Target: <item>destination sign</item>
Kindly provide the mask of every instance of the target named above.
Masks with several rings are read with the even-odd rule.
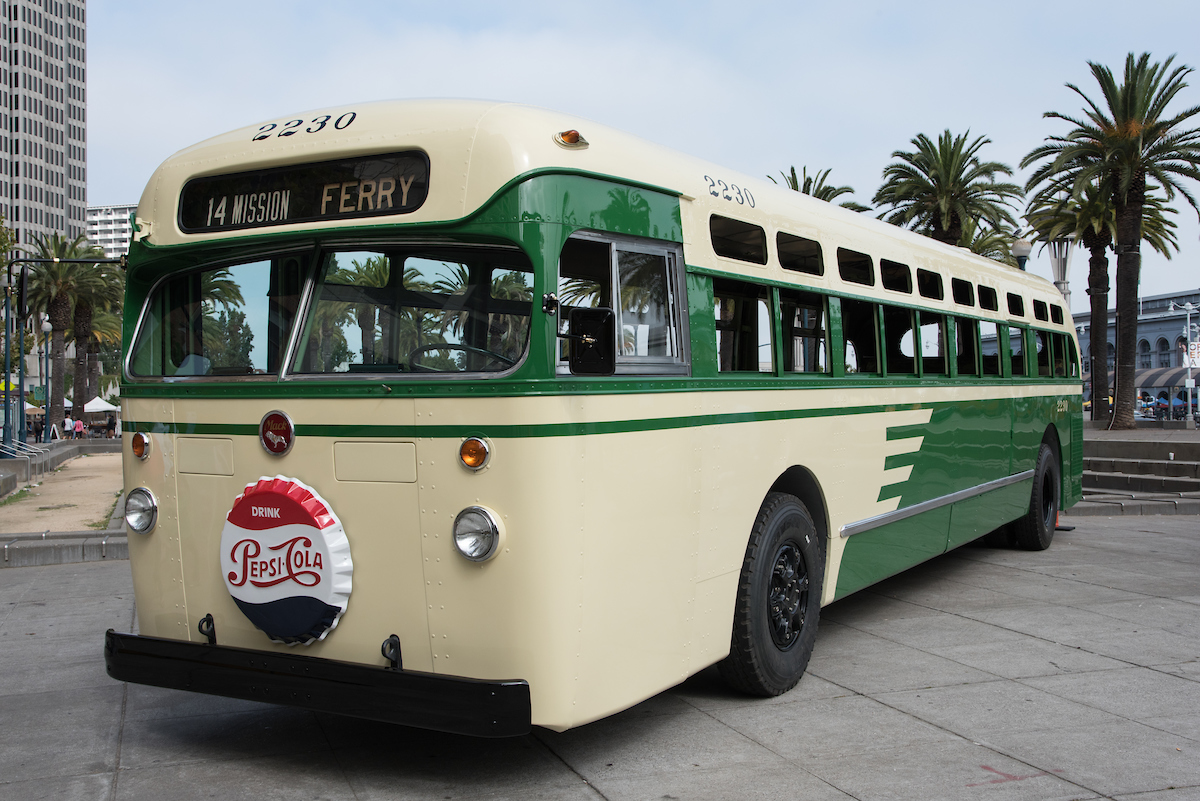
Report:
[[[181,230],[188,233],[214,232],[290,224],[410,213],[421,207],[427,197],[429,188],[429,161],[427,155],[417,150],[397,153],[300,165],[193,179],[185,184],[180,197],[179,222]]]

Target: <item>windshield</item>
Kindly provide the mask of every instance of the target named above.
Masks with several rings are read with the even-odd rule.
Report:
[[[505,371],[523,356],[528,341],[533,283],[532,267],[520,251],[384,248],[325,253],[319,281],[292,368],[294,373],[387,372],[447,373]]]
[[[266,375],[277,373],[283,361],[309,259],[307,255],[288,254],[175,275],[159,284],[150,300],[130,358],[131,374],[146,377]]]

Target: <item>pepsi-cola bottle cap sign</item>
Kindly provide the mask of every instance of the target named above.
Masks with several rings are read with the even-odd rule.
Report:
[[[226,518],[221,539],[221,569],[227,589],[245,616],[274,641],[290,644],[306,644],[325,638],[345,612],[352,587],[353,566],[347,536],[332,509],[312,488],[293,478],[279,476],[262,478],[238,496]]]

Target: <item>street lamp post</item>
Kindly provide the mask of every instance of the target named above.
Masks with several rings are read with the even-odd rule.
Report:
[[[9,332],[11,316],[11,269],[9,265],[0,276],[0,286],[4,293],[4,335],[3,340],[5,369],[4,374],[4,408],[2,441],[6,449],[12,446],[11,393],[10,381],[11,370],[10,336]]]
[[[1189,428],[1194,425],[1194,417],[1192,412],[1193,392],[1195,385],[1195,381],[1192,374],[1191,353],[1192,338],[1190,316],[1193,311],[1200,311],[1200,307],[1188,302],[1177,304],[1173,300],[1170,304],[1170,310],[1175,311],[1181,308],[1185,311],[1186,319],[1184,331],[1185,343],[1186,344],[1184,358],[1187,364],[1188,375],[1186,384],[1187,392],[1186,423]]]
[[[42,361],[43,405],[43,442],[50,443],[50,432],[48,412],[49,408],[49,377],[48,372],[50,344],[49,340],[52,327],[47,316],[40,325],[43,333],[43,344],[40,354]]]
[[[1070,266],[1070,257],[1074,240],[1067,238],[1059,238],[1046,243],[1049,249],[1054,283],[1064,298],[1064,302],[1069,310],[1070,304],[1069,274]]]
[[[1016,259],[1020,270],[1025,271],[1026,267],[1026,263],[1032,248],[1031,242],[1023,237],[1015,240],[1012,244],[1010,249],[1012,254]]]

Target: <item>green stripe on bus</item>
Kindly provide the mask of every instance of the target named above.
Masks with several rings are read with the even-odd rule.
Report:
[[[452,438],[484,433],[490,437],[498,439],[581,436],[599,434],[614,434],[826,417],[908,411],[932,408],[931,403],[905,405],[894,404],[851,408],[831,408],[730,413],[680,417],[542,424],[501,424],[467,423],[455,425],[296,424],[296,435],[330,438],[344,437],[399,438]],[[126,430],[185,435],[258,435],[258,425],[183,422],[175,423],[129,420],[122,425]]]

